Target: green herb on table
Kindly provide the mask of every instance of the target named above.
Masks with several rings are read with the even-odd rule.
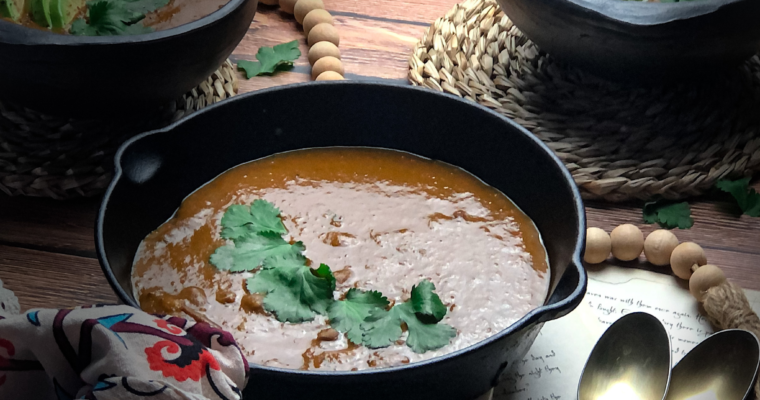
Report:
[[[645,223],[649,224],[658,223],[662,228],[669,229],[677,228],[682,229],[688,229],[692,227],[694,222],[691,216],[690,205],[686,202],[675,203],[662,199],[645,203],[643,210],[643,218]]]
[[[753,217],[760,217],[760,194],[753,188],[749,187],[750,177],[732,181],[730,180],[719,180],[716,184],[717,188],[732,195],[743,213]]]
[[[72,23],[70,33],[74,35],[98,36],[131,35],[153,32],[152,28],[144,26],[141,22],[147,14],[167,5],[170,0],[95,0],[87,3],[87,18],[79,18]]]
[[[457,332],[452,326],[437,323],[446,315],[447,309],[435,292],[435,286],[430,281],[424,280],[412,288],[410,300],[386,310],[390,303],[380,292],[352,288],[347,291],[343,300],[335,301],[333,295],[336,285],[336,281],[329,266],[322,264],[316,269],[311,268],[303,252],[305,248],[301,242],[289,243],[281,236],[288,233],[280,217],[280,210],[266,200],[255,200],[251,206],[233,205],[227,209],[221,220],[221,236],[231,242],[216,249],[209,262],[221,270],[233,272],[251,271],[256,273],[246,281],[247,292],[264,294],[264,308],[282,322],[298,323],[313,320],[318,314],[327,316],[332,327],[345,334],[348,340],[372,348],[387,347],[400,338],[403,332],[402,324],[406,325],[409,333],[405,343],[414,351],[420,353],[445,346]]]
[[[270,75],[278,71],[292,66],[294,61],[301,56],[301,52],[298,47],[298,40],[277,45],[273,47],[263,47],[259,48],[256,57],[258,61],[250,61],[244,60],[238,61],[238,69],[244,70],[248,79],[261,75]]]

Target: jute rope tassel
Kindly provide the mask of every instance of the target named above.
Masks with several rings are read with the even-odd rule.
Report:
[[[760,337],[760,319],[756,313],[752,310],[743,290],[736,285],[727,281],[718,286],[708,289],[703,304],[708,319],[717,330],[732,329],[741,329],[749,331]],[[755,399],[760,400],[760,381],[755,382]]]

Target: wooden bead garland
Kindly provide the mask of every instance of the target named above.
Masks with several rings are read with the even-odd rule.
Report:
[[[649,234],[645,241],[639,228],[631,224],[624,224],[615,228],[609,236],[601,228],[587,228],[586,247],[584,254],[584,261],[590,264],[596,264],[605,261],[609,256],[611,252],[614,257],[622,261],[631,261],[639,258],[643,249],[649,263],[659,266],[670,265],[674,275],[682,279],[690,281],[690,291],[697,300],[702,302],[710,288],[723,284],[726,280],[725,276],[720,268],[714,265],[707,265],[707,261],[704,251],[698,244],[691,242],[680,243],[674,233],[665,229],[656,230]]]
[[[294,15],[297,22],[302,25],[310,48],[308,54],[309,62],[312,66],[312,79],[319,81],[324,80],[344,80],[344,71],[338,47],[340,40],[338,32],[334,25],[334,19],[326,9],[322,0],[260,0],[263,4],[274,5],[279,4],[281,11]]]

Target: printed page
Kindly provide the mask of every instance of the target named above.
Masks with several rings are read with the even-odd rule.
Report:
[[[506,375],[494,392],[493,400],[576,400],[577,388],[585,362],[598,339],[607,327],[622,316],[630,312],[643,311],[658,317],[670,334],[673,365],[713,331],[709,323],[698,311],[698,304],[689,293],[687,284],[672,276],[637,269],[625,268],[609,265],[601,265],[589,270],[589,281],[587,293],[580,306],[566,317],[545,324],[528,354],[517,366],[516,370]],[[755,312],[760,311],[760,292],[744,290]]]

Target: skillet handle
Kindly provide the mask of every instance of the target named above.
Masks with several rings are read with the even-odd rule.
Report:
[[[545,310],[539,318],[539,322],[545,322],[563,317],[575,309],[581,302],[586,292],[587,284],[587,274],[579,257],[575,256],[559,281],[546,306]]]

